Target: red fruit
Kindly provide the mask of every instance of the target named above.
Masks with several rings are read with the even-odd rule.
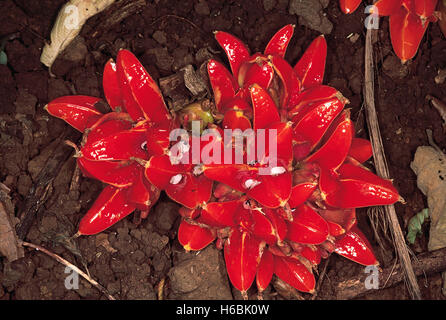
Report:
[[[299,255],[306,259],[314,266],[318,265],[319,264],[321,260],[321,256],[320,252],[318,248],[314,246],[303,246],[303,247],[299,253]]]
[[[281,121],[278,110],[274,102],[268,93],[263,88],[256,84],[254,84],[250,89],[251,97],[253,105],[253,110],[254,114],[253,125],[254,130],[267,128],[270,124]]]
[[[329,99],[335,97],[342,101],[346,104],[348,100],[336,89],[332,87],[323,85],[318,85],[305,90],[300,93],[294,103],[289,105],[289,116],[299,116],[296,119],[300,120],[317,102],[321,102]]]
[[[287,239],[298,243],[309,244],[319,244],[324,242],[327,238],[329,234],[329,231],[327,223],[320,215],[308,206],[304,204],[296,208],[296,209],[293,213],[293,221],[288,223],[288,230]]]
[[[327,193],[325,201],[328,205],[340,208],[355,208],[379,205],[385,205],[392,204],[400,200],[400,198],[397,191],[390,181],[381,178],[367,170],[360,167],[349,164],[345,164],[339,168],[340,179],[338,182],[338,190]]]
[[[344,107],[344,103],[336,97],[334,97],[327,100],[316,103],[297,123],[295,117],[292,122],[296,123],[294,130],[295,134],[295,139],[298,141],[308,141],[313,149],[321,139],[333,121],[340,113]]]
[[[103,75],[103,86],[104,94],[109,105],[114,111],[118,108],[120,108],[120,111],[125,112],[124,103],[123,105],[121,90],[116,65],[111,58],[106,64],[104,68]]]
[[[133,127],[133,122],[130,116],[126,113],[111,112],[102,116],[94,125],[90,127],[87,134],[87,138],[85,144],[91,143],[95,141],[99,140],[113,134],[123,131],[129,130]]]
[[[407,10],[403,6],[390,16],[390,32],[392,45],[396,54],[401,60],[404,63],[415,56],[422,38],[426,30],[429,23],[423,23],[419,16]]]
[[[286,257],[276,256],[274,258],[274,272],[279,278],[298,290],[304,292],[313,293],[315,286],[315,279],[313,273],[306,268],[303,264],[295,259]]]
[[[211,196],[212,188],[212,181],[208,179],[203,175],[196,176],[190,172],[192,169],[192,165],[174,164],[171,163],[169,156],[165,155],[163,156],[153,156],[145,165],[145,175],[148,180],[159,189],[164,190],[171,199],[185,206],[185,207],[193,209],[202,204],[208,202]]]
[[[282,58],[277,56],[270,57],[272,65],[280,78],[283,84],[283,91],[281,101],[281,108],[287,109],[296,105],[299,100],[300,92],[301,88],[301,84],[297,74],[289,64],[289,63]]]
[[[241,88],[249,88],[252,84],[257,84],[263,88],[268,88],[272,82],[274,74],[274,70],[264,56],[258,53],[254,55],[248,60],[242,63],[239,69],[238,78],[238,83]]]
[[[369,265],[378,265],[378,263],[369,244],[364,236],[365,235],[360,234],[359,230],[351,230],[342,238],[336,241],[335,246],[335,252],[340,255],[357,263],[368,266]]]
[[[170,141],[169,137],[172,130],[176,127],[174,122],[170,120],[157,123],[151,123],[149,127],[147,128],[146,133],[146,148],[149,155],[162,155],[167,154],[170,146]]]
[[[233,201],[219,202],[214,202],[203,204],[200,217],[200,222],[208,225],[214,227],[222,228],[230,226],[235,226],[235,222],[234,217],[237,211],[240,206],[242,201],[238,200]]]
[[[389,16],[393,14],[398,11],[398,10],[401,6],[402,2],[401,0],[379,0],[374,3],[375,8],[374,8],[369,12],[373,14],[378,14],[381,16]]]
[[[79,225],[79,234],[84,235],[93,235],[103,231],[119,221],[135,210],[135,207],[129,204],[125,195],[126,193],[126,189],[118,188],[111,186],[106,186],[91,207],[82,219]]]
[[[83,157],[77,158],[77,163],[84,174],[89,177],[94,178],[103,182],[114,186],[118,188],[122,188],[130,186],[138,175],[139,168],[138,167],[139,165],[134,162],[124,161],[95,161],[89,160]]]
[[[225,244],[224,251],[224,255],[227,271],[231,282],[234,286],[236,288],[244,293],[249,289],[256,275],[257,267],[260,261],[261,255],[261,249],[262,245],[261,241],[255,238],[247,232],[240,232],[237,228],[233,228],[230,236]]]
[[[259,184],[253,187],[246,192],[248,196],[254,199],[262,205],[269,208],[277,208],[285,205],[287,202],[291,194],[291,182],[292,178],[290,172],[286,172],[276,175],[259,175],[258,178]]]
[[[266,216],[264,212],[263,212],[261,208],[255,208],[251,209],[249,213],[252,220],[248,230],[250,232],[256,237],[264,241],[269,244],[275,244],[277,239],[276,230],[270,220]]]
[[[362,163],[368,160],[373,154],[372,146],[369,140],[358,138],[353,138],[352,141],[348,155],[349,156],[353,158],[359,162]]]
[[[141,112],[144,118],[154,122],[158,122],[171,119],[160,90],[155,82],[150,76],[136,57],[129,50],[120,50],[117,59],[118,73],[120,81],[121,81],[123,97],[129,104],[125,104],[127,110],[134,120],[140,120],[141,116],[140,117]],[[132,109],[128,108],[130,104]],[[139,111],[135,109],[139,107]]]
[[[438,0],[417,0],[419,1],[414,1],[414,13],[415,13],[420,16],[421,20],[426,20],[432,16],[434,12],[438,2]]]
[[[294,25],[289,24],[280,29],[270,40],[265,49],[264,54],[267,55],[275,55],[279,56],[283,58],[284,57],[289,43],[293,35],[294,31]]]
[[[340,5],[341,9],[345,14],[349,14],[354,12],[359,6],[361,2],[361,0],[340,0]]]
[[[56,117],[60,118],[79,131],[83,132],[101,118],[102,114],[95,108],[95,104],[102,100],[99,98],[77,95],[79,96],[65,96],[54,99],[44,107],[47,112]]]
[[[195,225],[189,223],[182,219],[178,232],[178,239],[180,243],[186,251],[196,251],[201,250],[214,241],[216,237],[215,231]]]
[[[239,129],[243,131],[244,131],[251,128],[251,121],[244,115],[243,111],[237,110],[229,110],[225,113],[223,121],[223,129],[233,129],[231,130]]]
[[[317,183],[313,183],[307,182],[309,183],[301,183],[294,186],[293,186],[292,190],[291,195],[288,202],[291,208],[295,208],[303,204],[313,193],[317,188]]]
[[[269,250],[264,249],[260,262],[257,269],[256,278],[256,283],[258,290],[260,293],[264,291],[268,286],[271,281],[274,271],[274,257],[270,252]]]
[[[321,216],[326,220],[329,226],[329,234],[336,237],[343,234],[351,229],[356,223],[356,216],[355,209],[325,209],[318,211]]]
[[[287,225],[284,219],[281,215],[280,211],[284,209],[281,208],[275,209],[264,208],[263,210],[266,216],[272,224],[276,238],[276,242],[280,244],[281,243],[282,243],[285,238],[287,234]]]
[[[313,154],[305,160],[307,163],[316,162],[321,166],[329,170],[334,170],[338,168],[345,160],[350,149],[352,138],[354,134],[352,129],[353,125],[350,119],[348,117],[338,125],[331,136],[330,136],[325,144],[321,147]]]
[[[217,110],[221,112],[222,110],[222,105],[226,103],[235,96],[236,91],[238,86],[233,77],[227,69],[222,64],[215,60],[209,60],[207,67],[209,78],[214,94],[214,99]]]
[[[295,66],[294,69],[301,82],[302,89],[306,89],[321,84],[323,80],[324,75],[326,58],[327,52],[327,44],[323,34],[314,40],[306,50],[301,58]]]
[[[144,211],[149,211],[154,204],[158,201],[160,194],[160,190],[155,187],[148,182],[144,175],[143,169],[139,164],[136,178],[133,184],[128,188],[127,193],[127,197],[129,202],[137,208]]]
[[[250,55],[248,49],[242,41],[236,37],[223,31],[218,31],[214,33],[217,41],[224,50],[228,58],[231,68],[233,76],[237,79],[240,66],[243,62],[249,59]]]
[[[129,130],[121,131],[117,133],[106,136],[98,140],[92,141],[89,139],[86,145],[81,150],[82,155],[89,160],[100,161],[125,160],[129,160],[134,157],[136,158],[147,159],[148,157],[147,151],[144,149],[143,144],[145,144],[146,138],[144,125],[140,127],[135,127]]]

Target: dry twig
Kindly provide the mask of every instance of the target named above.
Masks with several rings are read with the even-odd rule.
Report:
[[[373,148],[373,156],[377,174],[385,179],[389,179],[389,171],[383,149],[382,141],[374,101],[374,85],[373,62],[372,37],[372,32],[377,32],[368,28],[366,37],[365,58],[365,84],[364,91],[367,122],[370,134],[371,141]],[[384,210],[389,223],[389,225],[398,258],[403,268],[406,282],[407,281],[409,292],[413,299],[421,300],[421,294],[411,262],[409,252],[401,229],[398,220],[394,205],[384,206]]]
[[[28,242],[21,242],[22,246],[29,247],[42,252],[53,258],[60,263],[70,268],[76,272],[89,282],[91,284],[99,290],[110,300],[116,300],[105,288],[92,278],[77,267],[61,257],[38,245],[33,244]]]

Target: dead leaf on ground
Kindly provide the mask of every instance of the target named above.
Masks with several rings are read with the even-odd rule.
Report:
[[[0,254],[4,256],[11,262],[24,257],[24,251],[23,246],[19,245],[17,236],[13,227],[13,224],[3,204],[0,201]]]

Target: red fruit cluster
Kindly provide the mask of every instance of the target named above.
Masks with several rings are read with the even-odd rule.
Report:
[[[390,33],[393,49],[403,63],[413,58],[417,51],[424,34],[430,22],[434,22],[438,19],[434,16],[434,11],[437,5],[438,0],[379,0],[375,2],[374,7],[369,13],[375,13],[381,16],[390,16]],[[354,12],[360,4],[362,0],[340,0],[340,5],[343,12],[347,14]]]
[[[208,62],[208,74],[214,92],[215,114],[222,120],[218,125],[210,124],[200,147],[220,150],[217,160],[210,163],[202,160],[172,162],[169,137],[171,130],[179,127],[178,116],[169,114],[157,86],[136,58],[126,50],[119,51],[116,64],[109,61],[104,70],[104,93],[113,112],[103,115],[94,106],[100,99],[82,96],[59,98],[49,103],[47,109],[51,114],[61,118],[85,134],[86,138],[78,152],[78,163],[84,174],[109,184],[80,222],[79,234],[94,234],[102,231],[136,209],[148,212],[163,190],[173,200],[183,205],[179,212],[182,218],[178,233],[179,242],[188,250],[200,250],[216,240],[217,247],[223,248],[228,275],[233,285],[245,294],[255,280],[260,293],[266,288],[274,274],[297,289],[306,292],[313,292],[315,285],[313,269],[333,251],[362,265],[373,265],[377,262],[366,239],[356,226],[355,208],[391,204],[401,199],[391,182],[375,175],[360,164],[372,155],[371,145],[367,140],[356,138],[349,111],[343,109],[348,100],[334,88],[322,84],[324,73],[327,45],[323,36],[316,38],[295,66],[291,67],[284,57],[295,27],[288,24],[274,35],[263,53],[250,54],[243,42],[228,33],[216,31],[215,38],[227,54],[232,72],[215,59]],[[220,140],[222,129],[252,129],[257,132],[261,129],[274,129],[277,134],[277,145],[266,144],[254,163],[224,164],[222,149],[235,149],[234,139],[228,142]],[[180,153],[180,158],[190,160],[193,156],[189,143]],[[274,148],[276,156],[275,167],[268,166]],[[238,151],[245,160],[249,145]]]

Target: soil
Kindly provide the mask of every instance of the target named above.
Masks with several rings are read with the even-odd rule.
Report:
[[[287,52],[286,59],[294,64],[305,49],[319,33],[307,27],[303,18],[290,13],[290,0],[223,1],[209,0],[188,0],[184,1],[158,0],[136,8],[134,13],[120,21],[107,21],[107,12],[90,19],[84,27],[79,38],[55,62],[50,73],[39,61],[41,50],[49,34],[55,17],[64,0],[4,0],[0,14],[2,25],[0,36],[15,34],[6,44],[7,65],[0,65],[0,181],[9,188],[15,216],[22,220],[27,201],[39,182],[39,174],[56,149],[68,137],[80,138],[65,123],[48,115],[42,108],[49,101],[62,95],[79,94],[103,97],[101,82],[102,69],[107,60],[115,57],[119,48],[128,48],[134,52],[156,80],[176,73],[189,63],[199,70],[208,58],[213,57],[226,63],[224,55],[213,37],[213,30],[227,31],[243,39],[253,52],[262,51],[273,34],[286,23],[296,24],[295,33]],[[101,190],[101,183],[84,177],[75,181],[75,159],[69,156],[55,175],[45,203],[39,210],[25,239],[45,247],[85,270],[118,299],[157,299],[161,282],[164,299],[240,299],[240,294],[229,285],[221,252],[211,246],[199,253],[185,253],[176,239],[178,206],[163,196],[146,220],[140,221],[135,213],[99,235],[71,239],[81,218]],[[446,44],[437,24],[430,25],[416,58],[405,66],[401,65],[392,52],[388,30],[388,19],[382,19],[375,45],[377,61],[376,101],[380,127],[391,176],[406,203],[395,205],[404,231],[408,220],[427,205],[425,197],[416,187],[416,177],[409,166],[417,146],[428,144],[425,129],[431,129],[438,145],[445,149],[446,143],[441,116],[425,99],[428,94],[438,98],[446,97],[446,86],[433,82],[438,70],[446,67]],[[363,5],[352,15],[341,14],[336,1],[329,1],[321,27],[332,31],[325,36],[328,42],[328,55],[325,83],[338,88],[350,101],[351,112],[358,136],[368,138],[362,105],[363,63],[365,37]],[[0,299],[107,299],[102,293],[82,279],[78,290],[67,290],[64,285],[66,268],[44,254],[26,249],[24,257],[10,264],[0,256]],[[331,299],[335,297],[329,283],[364,271],[363,267],[334,255],[329,260],[326,277],[317,299]],[[389,235],[380,230],[381,247],[371,227],[377,220],[368,218],[368,210],[358,210],[360,227],[371,241],[381,265],[386,266],[393,264],[394,253]],[[441,293],[441,274],[418,279],[425,299],[446,299]],[[409,299],[409,294],[402,283],[396,287],[366,295],[363,299]],[[197,99],[185,89],[167,93],[168,105],[181,97],[185,103]],[[428,226],[423,226],[423,233],[411,248],[416,254],[427,250]],[[287,295],[271,285],[266,292],[265,299],[286,299]],[[71,147],[64,147],[68,156],[73,154]]]

